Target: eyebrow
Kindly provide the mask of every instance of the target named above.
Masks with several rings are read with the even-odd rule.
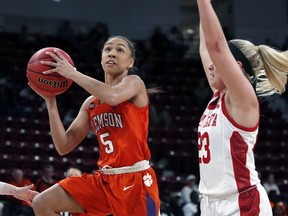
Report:
[[[107,43],[103,46],[110,45],[114,44],[115,43],[109,42]],[[124,44],[120,43],[119,43],[115,45],[119,45],[124,47],[127,48]]]

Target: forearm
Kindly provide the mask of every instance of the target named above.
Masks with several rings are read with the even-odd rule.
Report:
[[[209,83],[209,85],[212,91],[215,92],[215,89],[210,85],[210,81],[209,76],[210,78],[210,73],[209,68],[208,70],[209,65],[213,63],[208,52],[205,42],[205,37],[203,31],[201,21],[199,24],[199,30],[200,42],[199,51],[203,67],[206,76]]]
[[[75,73],[73,73],[73,75],[71,77],[72,80],[88,92],[100,100],[105,102],[109,104],[111,104],[111,101],[110,101],[113,96],[115,92],[113,88],[105,83],[102,82],[86,75],[79,72]]]
[[[203,32],[202,31],[202,36],[205,35],[206,46],[207,45],[217,45],[218,42],[222,40],[226,41],[221,25],[217,16],[211,4],[210,0],[197,0],[200,18]]]
[[[53,100],[48,102],[47,100],[46,103],[46,104],[48,112],[50,127],[51,134],[55,147],[59,153],[60,155],[62,151],[63,153],[63,149],[65,149],[65,145],[67,145],[68,141],[68,140],[65,129],[61,120],[58,109],[56,99]]]
[[[2,182],[0,182],[0,195],[14,195],[17,188],[16,187],[16,186],[6,183]]]
[[[207,47],[206,47],[204,35],[202,25],[200,21],[199,26],[199,36],[200,40],[199,51],[200,55],[205,54],[203,53],[207,52]]]

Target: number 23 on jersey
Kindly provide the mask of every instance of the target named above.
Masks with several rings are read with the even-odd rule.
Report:
[[[199,131],[198,134],[198,157],[199,163],[208,164],[210,162],[211,158],[210,151],[210,147],[209,136],[207,132],[204,132],[202,135]]]

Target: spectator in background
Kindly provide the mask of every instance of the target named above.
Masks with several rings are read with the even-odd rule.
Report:
[[[202,77],[204,78],[200,78],[196,87],[195,89],[194,87],[193,95],[196,101],[200,108],[205,108],[207,103],[208,102],[209,102],[211,96],[211,92],[209,88],[207,86],[207,82],[206,78]]]
[[[50,164],[46,164],[43,168],[41,172],[41,175],[38,179],[35,184],[36,191],[41,192],[47,189],[56,183],[58,182],[53,178],[54,174],[54,167]]]
[[[172,118],[168,110],[165,106],[165,105],[157,103],[157,99],[151,97],[150,99],[149,114],[149,121],[151,126],[158,127],[163,127],[166,129],[167,129],[171,126],[172,122]],[[157,83],[151,82],[153,83],[148,84],[149,88],[159,89],[159,93],[163,93],[163,91],[156,86],[158,86]]]
[[[71,108],[69,109],[68,109],[63,119],[63,123],[64,125],[68,125],[72,123],[72,122],[76,116],[77,114],[77,110],[76,110],[72,108]]]
[[[186,184],[181,190],[181,194],[179,200],[179,206],[183,206],[187,203],[189,203],[191,202],[191,198],[190,195],[192,191],[196,191],[198,194],[198,185],[196,183],[196,176],[192,174],[191,174],[186,177]]]
[[[287,216],[287,209],[286,205],[282,202],[278,202],[272,207],[273,211],[273,216]]]
[[[151,126],[169,128],[171,126],[172,120],[172,119],[169,112],[165,109],[161,109],[157,110],[156,106],[154,106],[151,102],[149,110],[150,120]]]
[[[57,30],[56,35],[62,44],[63,43],[64,43],[71,46],[72,45],[76,45],[77,38],[77,34],[75,30],[72,27],[71,22],[70,20],[67,20],[63,21]]]
[[[170,45],[171,45],[167,35],[164,34],[161,27],[159,26],[155,26],[151,35],[149,39],[150,45],[151,50],[153,50],[154,54],[159,58],[165,59],[168,52],[169,50],[170,52]]]
[[[82,175],[82,171],[77,167],[76,166],[73,166],[69,167],[65,173],[65,177],[77,176],[81,176]]]
[[[31,47],[31,43],[33,40],[34,39],[32,35],[29,31],[29,27],[25,24],[20,27],[20,33],[18,34],[17,45],[22,48],[25,49],[27,49],[30,45]]]
[[[191,202],[186,203],[183,207],[182,209],[183,213],[184,216],[200,216],[200,208],[199,193],[196,191],[192,191],[190,194],[190,198]]]
[[[21,200],[15,197],[10,196],[7,200],[9,203],[9,216],[20,216],[18,215],[25,216],[29,216],[33,215],[33,210],[26,201],[27,200]],[[29,186],[33,184],[29,179],[25,178],[24,177],[23,171],[20,169],[16,168],[12,170],[12,179],[8,183],[15,186],[19,188]],[[35,191],[35,187],[31,187],[30,189]]]
[[[175,25],[171,27],[167,35],[168,38],[171,44],[172,54],[177,58],[182,58],[188,50],[189,48],[189,46],[185,43],[183,34],[182,33],[177,26],[176,27]]]
[[[263,184],[264,187],[267,192],[267,194],[271,193],[273,190],[277,196],[280,196],[280,191],[279,187],[275,182],[275,177],[273,173],[270,173],[267,178],[267,179]]]
[[[109,37],[110,35],[109,28],[107,24],[103,22],[96,22],[94,27],[91,28],[88,35],[89,40],[91,43],[89,44],[89,48],[93,49],[93,54],[95,55],[90,56],[89,62],[94,62],[96,58],[97,63],[101,61],[101,58],[102,48],[106,41]],[[86,57],[89,57],[89,55],[87,56],[86,54]]]

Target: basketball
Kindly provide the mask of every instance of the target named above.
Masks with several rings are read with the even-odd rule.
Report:
[[[47,47],[42,49],[41,49],[34,53],[27,64],[27,68],[26,72],[29,84],[37,93],[47,96],[53,96],[58,95],[66,91],[71,85],[73,81],[64,77],[57,73],[45,74],[41,72],[48,70],[53,69],[53,67],[46,65],[40,63],[40,61],[51,61],[56,62],[51,56],[46,54],[46,52],[51,52],[55,49],[59,50],[60,52],[70,64],[74,66],[74,63],[70,56],[64,51],[58,48],[54,47]]]

